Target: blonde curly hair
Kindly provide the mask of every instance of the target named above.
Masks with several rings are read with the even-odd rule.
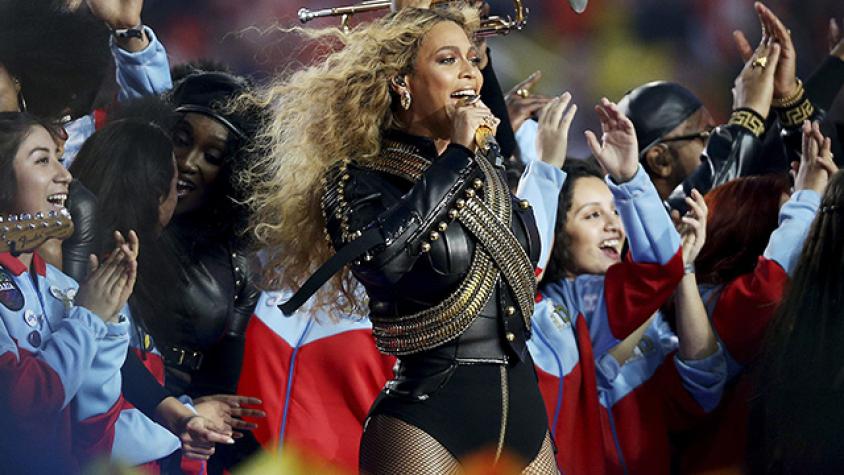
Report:
[[[298,289],[307,277],[335,252],[324,240],[325,223],[320,204],[324,186],[323,178],[332,166],[346,159],[362,162],[378,159],[383,131],[399,127],[394,113],[398,108],[398,98],[390,89],[391,78],[412,72],[418,50],[426,34],[439,22],[451,21],[462,27],[471,39],[478,24],[478,11],[464,4],[443,9],[404,8],[370,23],[360,25],[348,32],[335,28],[314,30],[299,28],[293,30],[328,47],[340,45],[341,49],[329,54],[316,64],[277,80],[269,87],[253,95],[241,97],[238,102],[243,106],[269,107],[271,119],[258,135],[256,142],[263,154],[243,176],[244,185],[253,192],[247,201],[252,210],[250,227],[260,247],[269,252],[262,271],[262,286],[271,289]],[[316,307],[361,313],[360,297],[347,267],[317,294]]]

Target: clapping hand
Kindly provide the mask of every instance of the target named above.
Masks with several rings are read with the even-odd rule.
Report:
[[[796,174],[794,187],[795,191],[810,189],[815,191],[819,194],[823,194],[830,176],[839,170],[833,161],[830,138],[822,136],[818,122],[811,123],[806,120],[803,125],[802,152],[801,163],[793,162],[792,167]]]
[[[80,287],[76,300],[77,304],[86,308],[98,316],[107,323],[112,321],[131,295],[137,276],[137,260],[139,245],[136,234],[130,230],[128,244],[119,232],[115,231],[116,246],[104,263],[100,264],[95,255],[91,255],[89,277]]]
[[[215,444],[221,443],[230,445],[234,443],[231,427],[219,424],[203,416],[197,414],[184,418],[176,430],[176,434],[180,440],[183,453],[185,457],[193,459],[206,460],[215,453]]]
[[[586,130],[585,134],[587,142],[594,156],[616,183],[623,183],[632,179],[636,174],[639,168],[638,151],[638,145],[634,127],[632,123],[619,109],[617,105],[606,98],[602,98],[599,104],[594,107],[601,123],[602,133],[601,141],[599,142],[594,132]]]

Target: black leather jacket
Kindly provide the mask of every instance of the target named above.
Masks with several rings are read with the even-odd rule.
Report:
[[[235,393],[242,361],[245,330],[259,295],[251,276],[252,263],[228,236],[216,233],[200,219],[183,218],[172,221],[160,239],[175,268],[174,277],[176,289],[170,292],[163,291],[162,295],[168,295],[165,312],[148,321],[149,330],[165,360],[167,371],[167,387],[175,394],[186,393],[193,397],[216,393]]]
[[[391,130],[386,138],[429,160],[431,164],[416,182],[374,169],[366,164],[351,163],[341,176],[329,174],[324,210],[327,217],[327,231],[335,248],[340,248],[347,242],[343,234],[378,227],[385,239],[385,244],[369,252],[366,257],[353,266],[352,272],[367,290],[372,318],[395,319],[436,306],[460,286],[467,274],[478,240],[460,222],[449,219],[449,213],[482,174],[472,152],[462,146],[452,144],[438,157],[433,141]],[[508,349],[507,353],[520,359],[526,356],[525,340],[529,337],[529,331],[518,314],[511,289],[499,277],[493,297],[480,314],[499,320],[499,325],[485,326],[498,334],[491,338]],[[539,257],[539,238],[531,209],[507,193],[512,201],[511,231],[529,258],[533,270]],[[338,185],[343,187],[342,199],[345,205],[330,190]],[[479,197],[485,191],[478,188]],[[473,333],[471,327],[465,334]]]

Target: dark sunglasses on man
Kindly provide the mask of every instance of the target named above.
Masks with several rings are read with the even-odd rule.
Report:
[[[674,137],[660,139],[657,143],[664,143],[682,141],[701,139],[705,143],[712,134],[711,130],[705,130],[694,133],[681,135]]]

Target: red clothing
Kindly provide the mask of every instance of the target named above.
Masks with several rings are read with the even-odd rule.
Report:
[[[683,273],[682,257],[679,250],[665,265],[650,263],[636,263],[629,260],[611,267],[601,282],[590,276],[598,285],[579,286],[575,283],[544,287],[543,296],[549,301],[547,306],[538,306],[533,322],[534,337],[528,344],[537,367],[540,389],[546,404],[557,453],[558,468],[568,475],[581,474],[610,473],[615,463],[606,455],[616,453],[613,437],[604,409],[599,403],[597,378],[593,343],[599,341],[604,351],[618,342],[644,323],[672,293]],[[596,295],[603,300],[603,306],[581,310],[577,303],[589,305]],[[576,315],[572,326],[570,315]]]
[[[765,332],[784,294],[789,278],[785,270],[775,261],[760,256],[754,272],[740,276],[724,286],[719,294],[717,288],[703,294],[704,303],[711,312],[712,326],[721,339],[728,354],[741,366],[748,364],[761,350]],[[716,470],[740,471],[746,461],[747,431],[747,422],[749,415],[748,399],[753,394],[748,375],[740,374],[725,393],[721,407],[707,417],[704,426],[696,429],[684,446],[681,464],[685,473],[704,473]]]
[[[324,315],[319,323],[309,313],[300,312],[288,319],[276,307],[278,299],[270,293],[264,293],[259,300],[255,313],[247,328],[244,361],[237,393],[261,398],[267,418],[251,420],[260,426],[252,432],[258,441],[267,451],[292,446],[299,452],[356,473],[358,466],[358,451],[364,423],[370,407],[387,380],[391,378],[395,358],[380,354],[375,346],[369,322],[345,319],[333,323]]]

